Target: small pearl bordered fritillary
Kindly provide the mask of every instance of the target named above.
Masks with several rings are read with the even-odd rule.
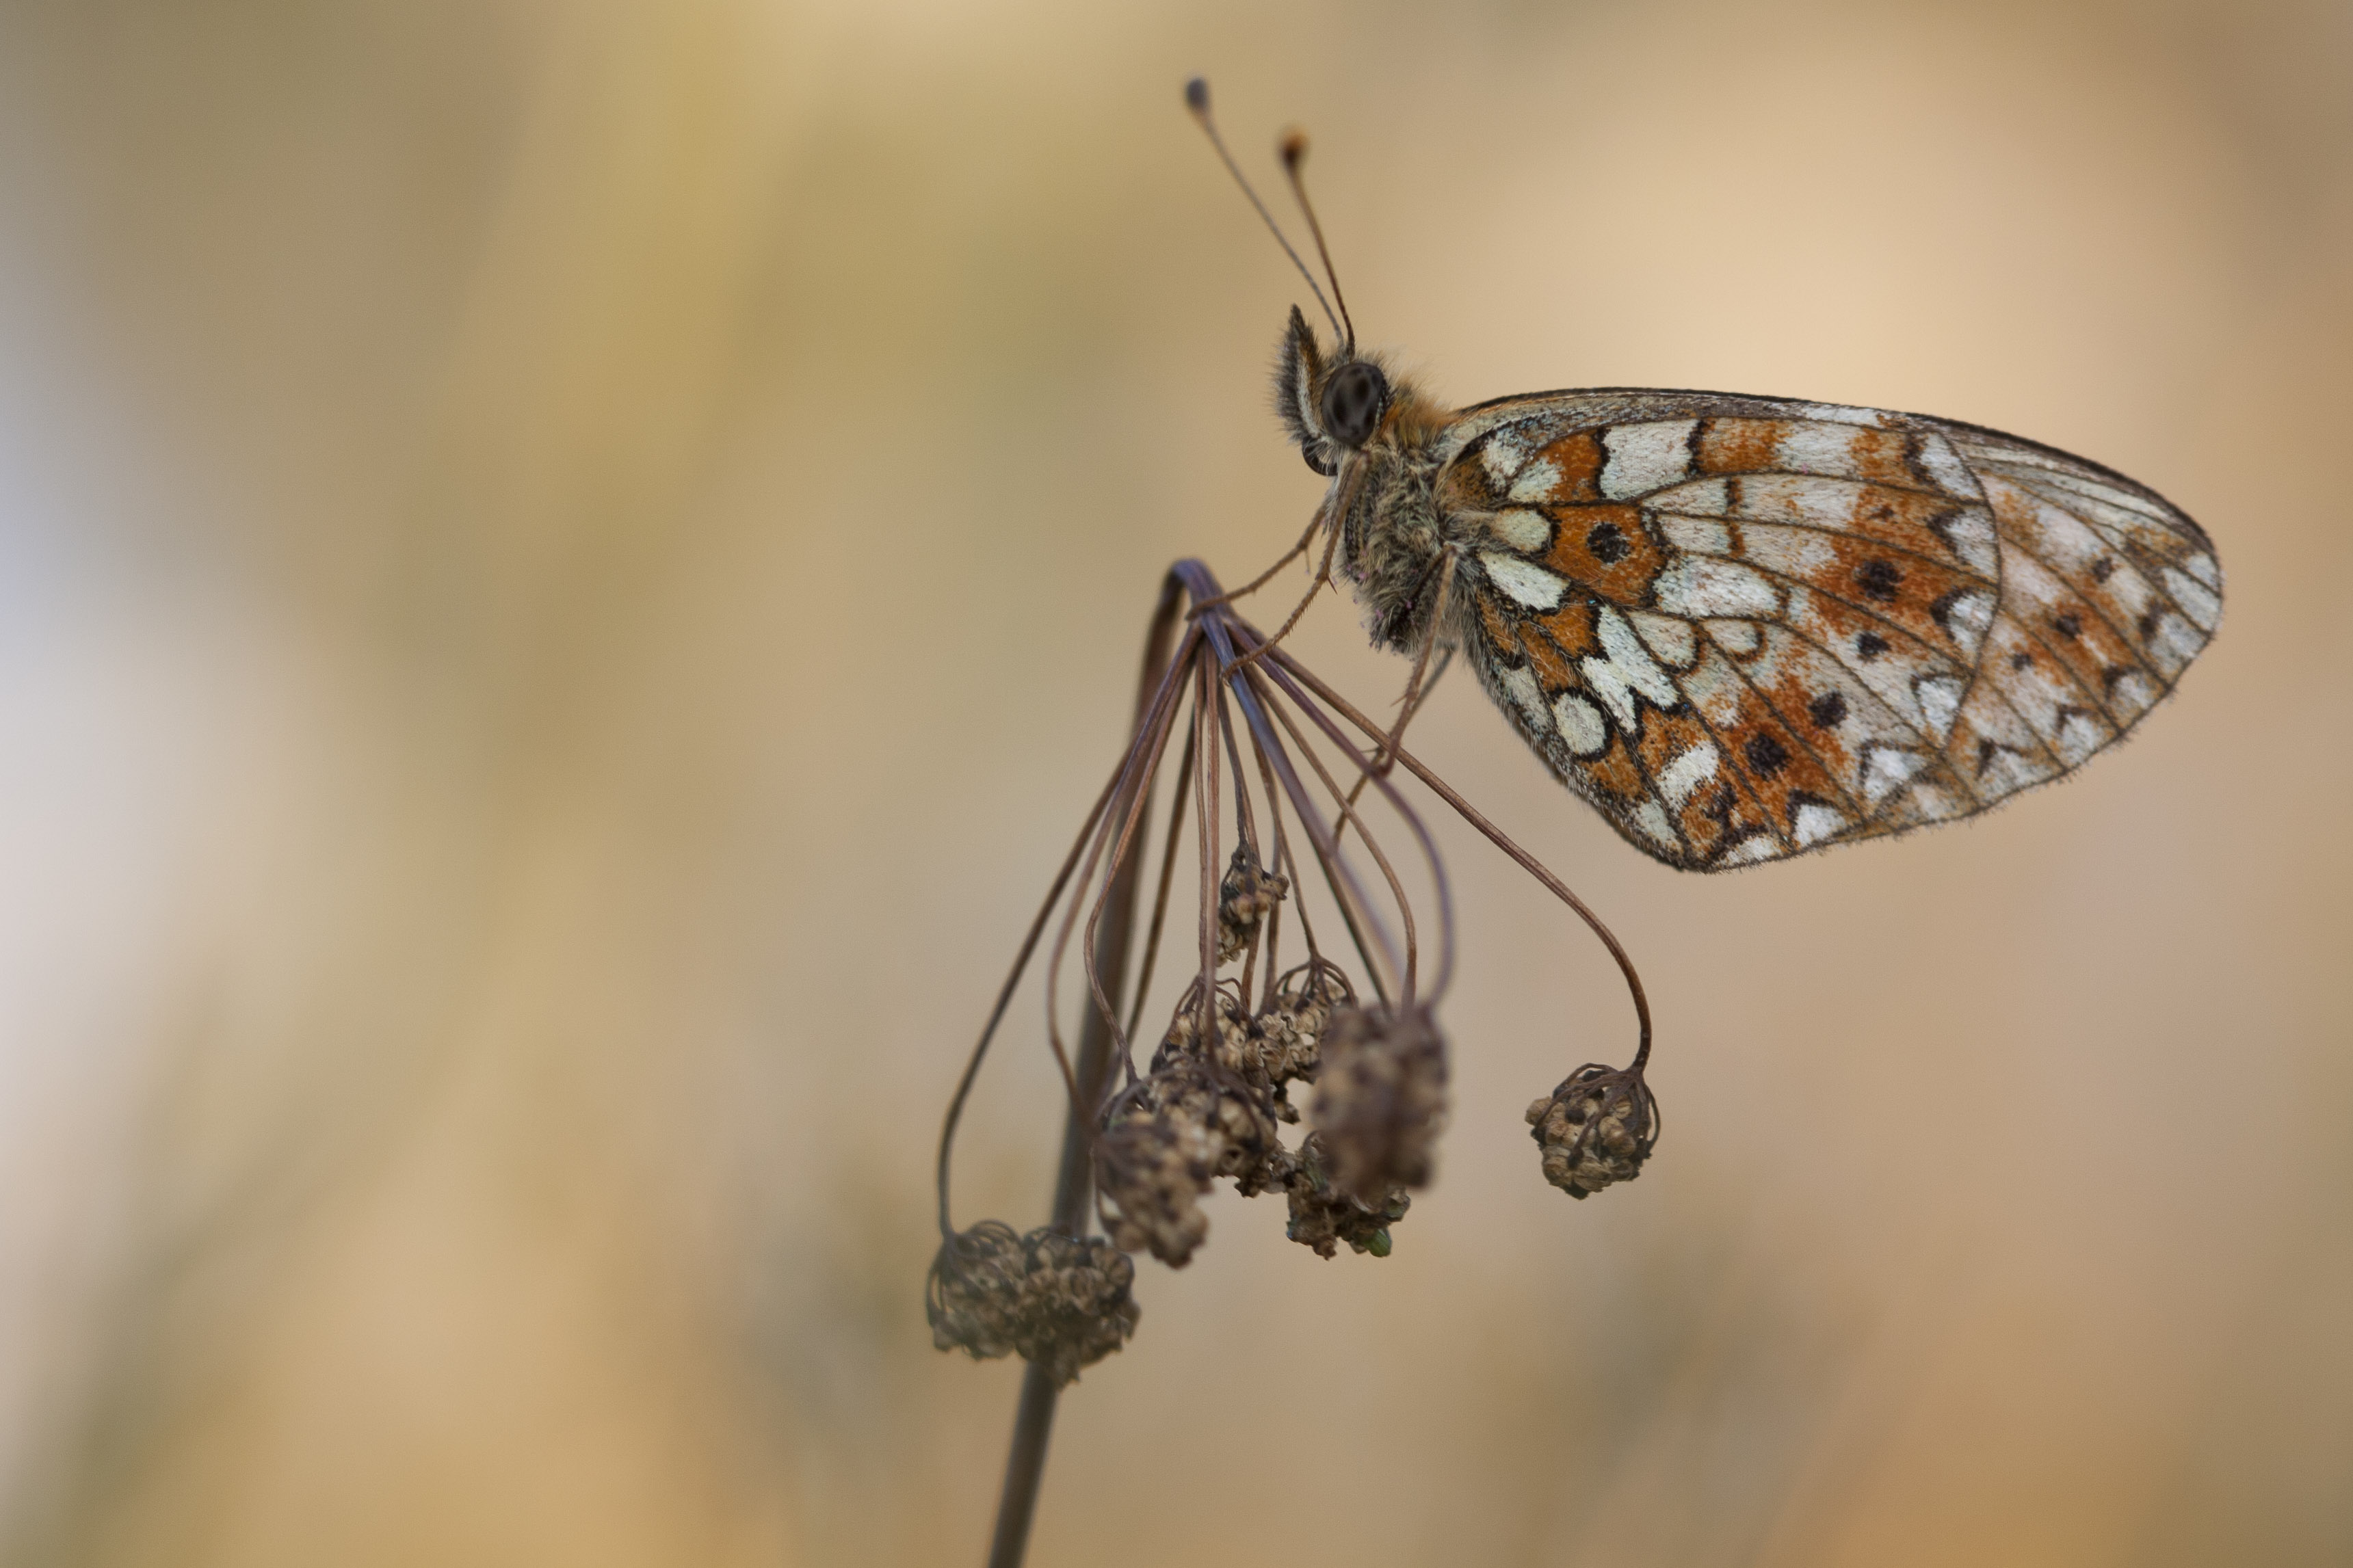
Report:
[[[1971,816],[2071,771],[2125,734],[2171,689],[2219,626],[2223,577],[2209,538],[2191,519],[2146,486],[2083,458],[1993,430],[1935,417],[1768,397],[1624,387],[1535,393],[1450,411],[1356,346],[1341,301],[1332,354],[1294,308],[1276,367],[1277,409],[1310,466],[1332,479],[1316,523],[1330,533],[1323,559],[1355,588],[1376,643],[1427,659],[1432,649],[1457,650],[1536,754],[1636,847],[1674,867],[1704,871],[1753,864]],[[1297,175],[1304,139],[1291,137],[1282,154],[1304,209]],[[1187,97],[1209,134],[1206,89],[1195,82]]]

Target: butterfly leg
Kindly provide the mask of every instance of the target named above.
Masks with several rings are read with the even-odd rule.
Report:
[[[1249,667],[1282,640],[1298,623],[1322,589],[1331,582],[1331,572],[1340,537],[1340,528],[1335,524],[1331,530],[1328,542],[1316,574],[1306,594],[1274,634],[1235,659],[1222,673],[1229,677]]]
[[[1395,725],[1375,751],[1369,771],[1374,775],[1386,774],[1392,767],[1407,725],[1428,693],[1426,679],[1445,617],[1458,553],[1457,547],[1449,543],[1431,564],[1438,584],[1426,634],[1424,634]]]
[[[1271,581],[1289,563],[1302,555],[1310,548],[1317,530],[1323,523],[1323,514],[1320,510],[1296,544],[1263,573],[1244,585],[1198,603],[1188,611],[1188,616],[1197,616],[1206,610],[1225,605],[1252,594]]]

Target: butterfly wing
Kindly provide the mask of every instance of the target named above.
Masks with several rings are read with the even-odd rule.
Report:
[[[1714,394],[1606,390],[1518,397],[1465,411],[1441,437],[1436,500],[1462,551],[1455,630],[1484,685],[1540,755],[1641,850],[1685,869],[1721,869],[1969,816],[2067,773],[2120,737],[2172,688],[2219,625],[2222,574],[2203,531],[2156,493],[2097,465],[1998,432],[1915,415]]]

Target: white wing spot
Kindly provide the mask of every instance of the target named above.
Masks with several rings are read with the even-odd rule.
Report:
[[[1855,469],[1852,450],[1857,430],[1852,426],[1796,422],[1788,426],[1777,447],[1776,458],[1778,467],[1796,473],[1843,478],[1853,477]]]
[[[1846,817],[1834,808],[1813,803],[1799,805],[1794,818],[1795,839],[1799,847],[1803,848],[1840,832],[1846,825]]]
[[[1623,616],[1614,608],[1604,605],[1598,616],[1598,632],[1606,658],[1587,658],[1578,667],[1588,687],[1618,720],[1622,730],[1630,735],[1640,732],[1638,712],[1633,698],[1637,694],[1663,709],[1676,707],[1682,696],[1668,675],[1653,662]]]
[[[1486,441],[1481,450],[1481,460],[1493,486],[1498,489],[1506,489],[1526,460],[1528,451],[1518,436],[1510,432],[1498,432]]]
[[[1669,568],[1656,580],[1656,604],[1669,613],[1695,617],[1763,616],[1777,616],[1781,608],[1780,596],[1770,582],[1759,574],[1737,563],[1703,557],[1686,557]]]
[[[1488,521],[1488,531],[1517,552],[1531,554],[1542,553],[1549,548],[1553,535],[1553,525],[1547,518],[1535,511],[1514,509],[1493,514]]]
[[[1945,627],[1964,652],[1974,658],[1986,632],[1992,623],[1997,606],[1993,595],[1981,593],[1964,595],[1946,610]]]
[[[2070,767],[2076,765],[2099,749],[2105,740],[2100,725],[2089,716],[2080,711],[2069,711],[2061,723],[2055,737],[2055,748]]]
[[[1706,627],[1712,639],[1728,651],[1743,657],[1756,653],[1760,642],[1761,633],[1757,622],[1738,619],[1718,619],[1706,622]]]
[[[1966,692],[1966,684],[1959,677],[1948,675],[1937,675],[1921,679],[1914,683],[1914,690],[1930,727],[1940,741],[1949,734],[1955,715]]]
[[[1867,803],[1875,805],[1927,765],[1927,759],[1917,752],[1888,746],[1868,747],[1861,781],[1862,793]]]
[[[1632,816],[1634,823],[1647,834],[1665,847],[1673,848],[1680,847],[1673,826],[1663,809],[1656,800],[1645,798],[1634,810]]]
[[[1529,608],[1546,611],[1557,608],[1567,593],[1567,580],[1518,556],[1493,552],[1482,552],[1478,559],[1491,579],[1507,595]]]
[[[1599,710],[1588,700],[1573,691],[1562,695],[1552,707],[1562,737],[1573,755],[1583,757],[1597,755],[1606,748],[1609,737],[1606,722]]]
[[[1918,438],[1916,447],[1919,463],[1940,489],[1957,497],[1974,499],[1982,494],[1976,479],[1949,444],[1937,435],[1925,434]]]
[[[1810,578],[1834,566],[1838,560],[1836,549],[1829,535],[1810,529],[1783,527],[1776,525],[1752,525],[1744,531],[1743,559],[1754,562],[1760,567],[1790,577]]]
[[[1730,553],[1731,544],[1729,530],[1725,522],[1717,519],[1668,512],[1655,514],[1655,520],[1667,542],[1676,548],[1700,554],[1723,555]]]
[[[1510,500],[1524,502],[1547,498],[1558,484],[1561,477],[1559,466],[1550,458],[1540,458],[1526,465],[1511,483],[1507,493]]]
[[[1629,617],[1642,644],[1663,662],[1672,668],[1687,668],[1694,660],[1696,650],[1696,636],[1693,624],[1686,620],[1631,611]]]
[[[1689,475],[1689,441],[1696,421],[1685,420],[1655,424],[1617,426],[1605,430],[1602,442],[1608,454],[1599,479],[1600,491],[1610,500],[1628,500],[1680,481]]]
[[[1882,426],[1883,416],[1879,410],[1831,405],[1809,404],[1799,405],[1791,411],[1791,416],[1799,419],[1823,421],[1839,424],[1875,426]]]
[[[1759,834],[1742,840],[1721,857],[1719,863],[1725,866],[1747,864],[1769,858],[1778,852],[1778,844],[1767,835]]]
[[[1979,510],[1972,509],[1947,518],[1937,529],[1957,557],[1981,576],[1997,577],[2000,572],[1999,546],[1990,519]]]
[[[2221,611],[2221,599],[2209,588],[2184,573],[2168,567],[2162,574],[2164,585],[2181,606],[2188,617],[2203,630],[2211,633],[2219,622]]]
[[[2221,587],[2221,576],[2218,563],[2210,555],[2196,555],[2182,563],[2189,573],[2209,587],[2219,591]]]
[[[1716,773],[1720,755],[1713,743],[1703,742],[1680,754],[1657,774],[1656,783],[1659,790],[1672,807],[1679,811],[1694,788]]]
[[[2148,644],[2148,651],[2162,664],[2169,661],[2172,673],[2178,674],[2204,647],[2206,639],[2179,615],[2167,614],[2161,616],[2155,636]]]

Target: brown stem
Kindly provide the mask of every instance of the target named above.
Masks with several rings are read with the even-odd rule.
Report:
[[[1113,871],[1106,916],[1096,933],[1095,971],[1103,977],[1109,1006],[1088,1009],[1082,1029],[1076,1067],[1077,1094],[1066,1118],[1052,1216],[1053,1227],[1075,1237],[1085,1235],[1091,1184],[1089,1122],[1099,1104],[1112,1059],[1114,1028],[1107,1013],[1115,1016],[1134,923],[1140,858],[1131,855]],[[1044,1466],[1059,1391],[1052,1373],[1041,1362],[1027,1363],[988,1559],[989,1568],[1018,1568],[1024,1557]],[[1179,599],[1188,584],[1173,570],[1164,584],[1149,630],[1131,735],[1141,733],[1169,661]],[[1110,808],[1113,820],[1125,818],[1147,779],[1139,769],[1123,782],[1121,798]]]

